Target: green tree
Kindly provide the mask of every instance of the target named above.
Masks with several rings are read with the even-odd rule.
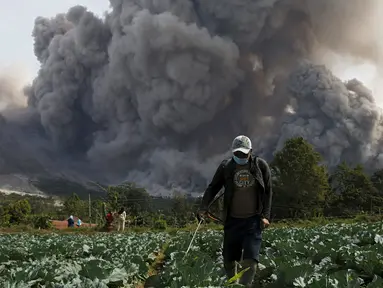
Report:
[[[304,217],[320,215],[323,211],[326,197],[330,189],[329,186],[327,168],[319,163],[323,162],[320,154],[314,150],[313,146],[311,145],[301,137],[298,137],[287,140],[282,150],[277,152],[271,166],[273,176],[274,194],[274,205],[278,206],[287,206],[291,207],[288,212],[288,217]]]
[[[185,195],[178,191],[174,191],[172,200],[173,198],[172,212],[177,215],[181,215],[185,213],[188,209],[187,200]]]
[[[148,192],[144,188],[138,187],[133,183],[127,183],[117,186],[109,186],[107,189],[107,201],[108,205],[112,210],[117,211],[123,206],[130,214],[137,215],[143,212],[147,212],[151,210],[151,198]]]
[[[10,224],[10,214],[9,216],[7,207],[0,207],[0,225],[1,227],[5,226],[9,226]]]
[[[174,215],[174,224],[179,227],[183,227],[187,225],[188,222],[192,219],[194,214],[193,213],[193,203],[186,195],[181,192],[177,191],[174,191],[173,194],[172,201],[173,199],[173,204],[171,209],[171,213]]]
[[[30,220],[30,224],[36,229],[49,229],[53,227],[51,220],[51,216],[42,214],[44,215],[39,214],[41,215],[31,215]]]
[[[341,214],[352,215],[361,212],[373,211],[375,207],[379,207],[382,203],[378,190],[374,186],[370,178],[364,171],[363,166],[358,165],[353,168],[343,162],[337,168],[331,176],[330,181],[332,188],[337,196],[333,205],[336,210],[344,212]]]
[[[372,178],[371,176],[371,181],[376,189],[377,189],[380,195],[383,195],[383,169],[381,169],[373,173]]]
[[[375,207],[375,212],[378,211],[380,215],[383,207],[383,169],[381,169],[377,171],[372,175],[371,180],[375,189],[376,189],[375,194]]]
[[[7,209],[7,213],[9,216],[9,220],[10,224],[18,224],[25,223],[27,219],[31,212],[31,208],[30,204],[28,200],[24,199],[25,200],[20,200],[8,205]]]
[[[84,215],[85,210],[85,205],[84,201],[82,201],[76,193],[73,193],[70,197],[66,199],[63,205],[64,205],[64,212],[68,215],[80,216],[83,217]]]
[[[91,211],[92,223],[97,224],[102,224],[105,222],[104,207],[103,207],[104,202],[100,199],[96,199],[91,202]]]

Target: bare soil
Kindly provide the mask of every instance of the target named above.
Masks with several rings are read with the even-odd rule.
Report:
[[[61,230],[66,229],[68,228],[68,224],[66,220],[63,221],[55,220],[50,221],[52,222],[53,226],[57,229]],[[80,227],[76,227],[78,226],[74,225],[75,230],[76,229],[80,229],[84,227],[95,227],[98,225],[94,224],[92,224],[84,223],[84,221]]]

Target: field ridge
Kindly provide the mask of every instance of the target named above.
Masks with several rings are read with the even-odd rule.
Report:
[[[168,248],[170,243],[172,240],[170,239],[164,243],[160,250],[156,252],[156,256],[153,262],[149,267],[148,272],[148,277],[145,281],[143,285],[136,288],[144,287],[147,288],[154,288],[158,287],[160,281],[160,277],[159,275],[161,272],[165,263],[166,253],[167,248]]]

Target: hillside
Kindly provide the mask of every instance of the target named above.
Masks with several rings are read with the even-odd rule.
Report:
[[[3,174],[1,175],[0,176],[0,192],[7,194],[15,193],[18,194],[22,195],[27,194],[35,195],[46,196],[46,194],[33,184],[28,177],[22,175],[16,174]]]
[[[86,197],[89,193],[94,196],[101,196],[105,193],[95,186],[85,183],[77,182],[62,177],[42,176],[31,178],[18,174],[0,174],[0,192],[7,194],[16,193],[16,194],[25,195],[25,194],[45,197],[48,196],[55,196],[64,197],[68,196],[72,193],[76,193],[81,197]]]

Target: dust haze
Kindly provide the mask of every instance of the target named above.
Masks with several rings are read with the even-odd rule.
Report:
[[[208,0],[110,0],[111,9],[102,20],[84,7],[77,6],[51,18],[37,17],[33,28],[34,52],[42,66],[32,84],[22,88],[3,75],[0,80],[0,174],[17,173],[34,177],[41,175],[60,175],[80,181],[97,181],[113,184],[130,180],[149,189],[152,194],[167,193],[173,188],[189,192],[202,192],[221,160],[228,155],[232,139],[239,134],[250,135],[257,154],[269,160],[289,137],[302,136],[316,146],[331,167],[344,160],[354,163],[363,163],[370,169],[383,168],[382,139],[382,113],[371,92],[358,79],[343,82],[332,74],[329,54],[334,53],[380,65],[382,60],[382,37],[379,38],[380,0]]]

